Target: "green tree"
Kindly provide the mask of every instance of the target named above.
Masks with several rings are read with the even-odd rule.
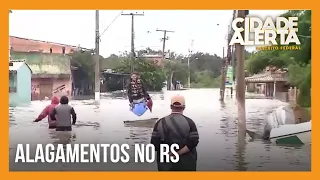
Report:
[[[191,83],[196,84],[200,77],[201,78],[209,77],[213,80],[220,76],[223,59],[217,55],[213,55],[206,53],[198,52],[189,56],[190,64],[190,75]],[[164,69],[162,70],[165,76],[165,79],[168,83],[169,89],[172,82],[177,80],[186,86],[187,82],[189,73],[188,62],[188,57],[171,51],[168,56],[164,63]],[[118,71],[125,72],[130,72],[129,70],[131,66],[130,62],[130,57],[127,51],[119,55],[111,55],[103,60],[101,64],[103,64],[103,69],[114,69]],[[162,50],[154,50],[150,48],[147,48],[142,50],[137,51],[136,55],[138,57],[136,61],[141,61],[141,57],[145,54],[153,54],[162,55]],[[135,69],[140,72],[145,71],[145,69],[142,69],[139,64],[135,64]],[[201,83],[196,86],[199,87],[204,87],[208,86],[212,87],[212,85],[208,85],[208,83]],[[207,72],[204,74],[208,74],[208,76],[202,76],[197,72]],[[163,81],[156,83],[162,85]],[[159,67],[155,67],[159,69]]]
[[[199,72],[196,72],[195,75],[195,80],[192,82],[191,87],[194,88],[216,88],[220,87],[221,77],[222,76],[220,76],[216,78],[214,77],[212,72],[208,71],[203,71]]]
[[[146,89],[154,91],[159,91],[164,87],[164,83],[166,79],[165,74],[165,73],[162,68],[157,67],[152,61],[144,60],[146,59],[141,59],[137,58],[132,64],[129,60],[122,60],[121,62],[122,64],[115,69],[117,72],[130,73],[131,73],[131,65],[133,64],[135,68],[135,71],[139,72],[143,80],[146,87]]]

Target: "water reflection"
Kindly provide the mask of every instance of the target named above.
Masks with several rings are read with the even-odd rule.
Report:
[[[71,144],[76,141],[76,136],[75,132],[63,131],[61,131],[49,130],[49,135],[52,140],[53,140],[52,144],[57,145],[57,144],[61,144],[65,145],[67,144]]]
[[[245,134],[243,133],[238,133],[238,140],[236,145],[237,149],[236,152],[237,162],[235,170],[242,171],[247,171],[247,169],[248,169],[246,165],[248,164],[245,159],[245,155],[246,145],[247,143],[245,139]]]
[[[76,128],[87,127],[93,127],[94,130],[99,130],[100,126],[100,123],[96,122],[85,122],[79,121],[74,125],[72,125]]]

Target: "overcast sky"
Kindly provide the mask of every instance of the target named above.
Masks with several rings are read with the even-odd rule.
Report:
[[[144,11],[144,16],[136,16],[135,21],[135,46],[136,50],[143,49],[147,47],[154,49],[162,49],[162,43],[160,40],[163,36],[163,32],[157,32],[156,29],[165,29],[174,31],[174,33],[168,33],[169,39],[166,44],[166,50],[169,49],[178,53],[187,54],[193,40],[193,51],[197,51],[206,52],[222,56],[223,48],[227,46],[226,38],[228,26],[230,24],[232,16],[232,10],[154,10],[142,11],[123,11],[123,13],[137,12],[142,14]],[[79,45],[86,48],[94,48],[95,34],[95,10],[15,10],[10,14],[9,27],[9,35],[21,37],[61,43],[73,45]],[[118,17],[106,32],[101,37],[100,54],[106,57],[112,54],[119,54],[119,52],[130,51],[130,42],[131,20],[130,16],[118,16],[122,10],[100,10],[100,32],[102,33],[117,16]],[[275,17],[286,11],[282,10],[250,10],[250,16],[257,16],[263,18],[268,16]]]

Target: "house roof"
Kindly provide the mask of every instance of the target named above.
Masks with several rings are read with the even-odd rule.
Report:
[[[287,80],[286,73],[280,72],[266,72],[264,73],[256,74],[250,77],[246,77],[245,80],[246,82],[253,83],[260,83],[277,82],[287,82]]]
[[[89,51],[90,49],[79,47],[81,46],[76,46],[59,43],[57,43],[46,41],[37,40],[19,37],[14,36],[10,36],[10,44],[11,50],[18,52],[36,52],[49,53],[54,53],[61,54],[63,53],[62,49],[65,48],[65,54],[69,54],[73,51],[81,51],[79,50]],[[50,52],[50,47],[52,51],[53,52]]]
[[[30,70],[32,72],[31,68],[29,66],[26,62],[25,60],[10,60],[9,63],[12,63],[12,66],[9,65],[9,69],[10,73],[12,71],[17,71],[23,64],[27,64],[26,65]]]

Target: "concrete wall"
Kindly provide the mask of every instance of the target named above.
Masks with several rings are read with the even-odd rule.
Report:
[[[67,74],[71,74],[70,65],[70,56],[66,55],[56,54],[49,54],[33,52],[17,52],[11,51],[11,58],[14,59],[25,59],[27,63],[32,70],[34,75],[41,74],[52,75]]]
[[[12,92],[10,93],[9,91],[9,103],[10,107],[12,105],[16,105],[19,100],[19,97],[17,92]],[[17,87],[17,74],[13,74],[9,76],[9,88],[10,86],[15,87],[13,86]]]
[[[288,88],[286,87],[285,86],[285,82],[277,82],[276,85],[276,91],[279,92],[288,92]]]
[[[23,64],[18,71],[18,82],[17,91],[20,97],[20,101],[24,103],[30,103],[31,99],[31,80],[32,74],[30,70],[27,66],[26,64]]]
[[[277,82],[276,85],[276,91],[275,98],[282,101],[286,102],[290,101],[289,100],[288,88],[285,86],[285,82]]]
[[[11,51],[11,55],[13,59],[25,59],[31,69],[33,73],[32,80],[31,90],[30,92],[32,100],[41,100],[45,98],[40,95],[40,84],[45,84],[49,85],[45,88],[48,89],[52,84],[52,89],[47,90],[46,97],[50,98],[54,95],[60,96],[65,95],[70,96],[72,90],[70,76],[71,76],[70,63],[70,56],[66,55],[50,53],[30,52],[19,52]]]
[[[49,98],[50,98],[51,100],[52,96],[56,96],[60,97],[64,95],[70,97],[71,95],[72,90],[70,78],[32,78],[32,100],[42,100],[40,97],[40,85],[43,84],[52,84],[52,91]]]
[[[255,92],[255,83],[247,83],[247,92]]]
[[[16,82],[17,92],[15,93],[10,93],[9,96],[9,103],[10,105],[14,105],[27,104],[31,102],[31,78],[32,74],[30,70],[25,63],[17,70],[17,75]]]

